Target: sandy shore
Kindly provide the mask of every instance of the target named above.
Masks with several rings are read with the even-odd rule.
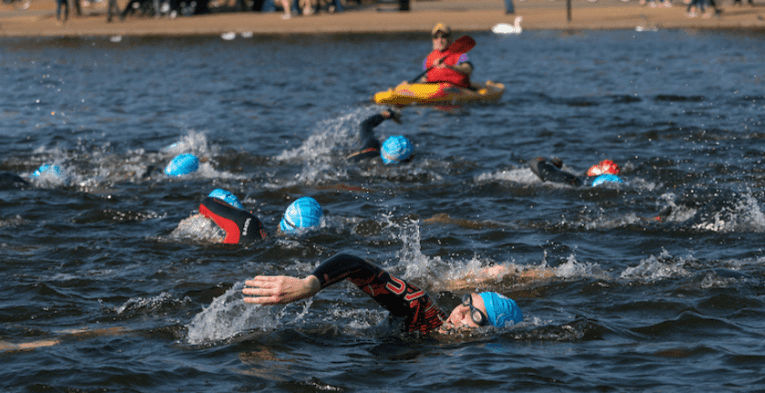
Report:
[[[83,7],[83,16],[74,16],[64,24],[55,19],[55,0],[36,0],[28,10],[15,10],[7,4],[0,5],[0,37],[146,36],[215,35],[231,32],[261,34],[427,32],[438,22],[450,24],[456,31],[487,31],[499,23],[511,23],[517,14],[523,17],[522,27],[527,30],[552,29],[561,30],[616,29],[739,29],[765,32],[765,4],[734,6],[727,0],[721,6],[723,13],[718,17],[704,18],[700,16],[691,19],[685,15],[686,6],[682,1],[676,0],[672,8],[654,8],[639,5],[638,1],[600,0],[593,2],[585,0],[572,0],[572,21],[567,20],[566,2],[562,0],[515,0],[516,14],[505,15],[503,0],[445,0],[413,1],[409,12],[381,12],[374,4],[352,7],[341,13],[324,13],[282,20],[281,13],[217,12],[205,15],[154,18],[142,16],[129,16],[123,21],[107,23],[105,15],[106,0]]]

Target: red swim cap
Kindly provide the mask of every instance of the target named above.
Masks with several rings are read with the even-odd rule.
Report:
[[[597,164],[592,166],[587,172],[587,176],[598,176],[604,174],[610,174],[617,175],[620,173],[620,169],[617,164],[610,160],[603,160]]]

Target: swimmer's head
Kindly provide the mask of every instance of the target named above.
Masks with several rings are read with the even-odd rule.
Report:
[[[38,178],[42,176],[54,177],[60,179],[64,178],[63,172],[59,166],[55,164],[52,165],[48,164],[42,164],[31,176],[34,178]]]
[[[392,136],[385,140],[381,147],[380,152],[382,160],[386,164],[406,162],[412,158],[413,154],[413,146],[407,137],[399,135],[395,136]]]
[[[617,175],[620,173],[620,169],[618,165],[611,160],[603,160],[597,164],[592,166],[587,172],[587,176],[597,176],[605,174]]]
[[[195,155],[188,153],[184,153],[178,155],[169,163],[165,169],[165,174],[169,176],[174,176],[176,177],[185,175],[191,173],[195,172],[199,167],[199,159]]]
[[[236,196],[232,193],[226,190],[218,188],[212,191],[208,196],[218,199],[236,208],[241,209],[245,209],[241,203]]]
[[[484,292],[479,294],[483,300],[487,315],[491,324],[497,327],[503,327],[509,324],[519,323],[523,321],[523,314],[515,301],[503,295],[493,292]]]
[[[600,185],[604,183],[622,183],[624,182],[619,176],[611,174],[604,174],[596,177],[593,181],[591,185],[594,187]]]
[[[305,228],[314,227],[319,225],[323,216],[323,211],[319,203],[314,199],[310,197],[301,197],[295,201],[287,208],[279,225],[282,232],[287,233],[293,233],[299,228]]]

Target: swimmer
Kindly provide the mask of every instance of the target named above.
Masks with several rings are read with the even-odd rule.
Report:
[[[257,276],[245,282],[246,287],[242,290],[245,303],[267,305],[286,304],[311,297],[328,286],[347,279],[357,286],[390,312],[393,317],[402,318],[402,330],[408,332],[418,332],[424,334],[432,332],[447,333],[454,330],[471,329],[483,326],[505,327],[522,322],[523,314],[515,301],[495,292],[470,293],[463,296],[462,301],[449,315],[439,308],[434,299],[425,292],[414,285],[394,276],[361,258],[345,254],[337,254],[320,264],[311,274],[304,278],[285,276]]]
[[[412,160],[413,156],[413,146],[407,137],[399,135],[390,137],[381,144],[374,135],[374,128],[389,119],[400,124],[401,115],[398,111],[391,109],[369,117],[360,124],[360,129],[361,149],[351,154],[347,158],[348,161],[354,162],[375,157],[380,157],[385,164],[394,164],[408,162]]]
[[[619,166],[610,160],[602,160],[597,164],[592,166],[587,172],[587,178],[583,179],[576,175],[566,171],[562,170],[563,163],[561,159],[554,157],[549,159],[544,157],[537,157],[527,162],[531,170],[535,174],[544,182],[553,182],[572,185],[576,187],[589,185],[594,187],[607,182],[618,183],[623,183],[623,180],[617,175],[621,172]]]
[[[193,219],[200,216],[211,220],[226,234],[221,243],[228,244],[244,244],[265,239],[267,234],[262,222],[253,213],[246,210],[236,196],[227,190],[215,189],[201,201],[199,208],[199,214],[188,218]],[[323,215],[323,210],[318,202],[310,197],[301,197],[287,207],[276,231],[276,235],[295,234],[306,229],[320,226]]]
[[[213,222],[227,234],[223,240],[223,244],[242,244],[264,239],[267,235],[262,223],[255,215],[245,209],[236,196],[228,191],[221,189],[215,189],[206,197],[201,202],[199,208],[200,215],[215,221]]]
[[[288,206],[279,224],[277,234],[294,234],[300,230],[319,226],[323,217],[323,210],[318,202],[314,198],[308,197],[301,197]]]
[[[168,176],[173,177],[179,177],[196,172],[199,168],[199,164],[203,161],[193,154],[189,153],[183,153],[174,157],[164,169],[154,165],[149,165],[141,177],[144,179],[149,178],[157,174],[163,173]]]
[[[14,187],[19,187],[24,186],[30,184],[20,176],[10,173],[0,173],[0,189],[4,189]]]

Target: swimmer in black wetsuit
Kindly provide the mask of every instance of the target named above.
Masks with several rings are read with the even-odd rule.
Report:
[[[25,180],[19,176],[11,173],[0,173],[0,189],[3,189],[13,187],[18,187],[30,184]]]
[[[576,175],[562,170],[563,163],[561,159],[554,157],[550,159],[543,157],[537,157],[527,162],[531,170],[535,174],[544,182],[554,182],[568,184],[577,187],[585,185],[596,186],[605,182],[623,183],[623,180],[617,176],[620,172],[620,168],[612,160],[604,160],[593,166],[587,171],[587,178],[583,179]]]
[[[264,305],[285,304],[311,297],[328,286],[347,279],[357,286],[390,312],[393,317],[402,318],[402,330],[408,332],[417,332],[425,334],[434,331],[444,333],[454,329],[472,328],[489,325],[503,327],[509,324],[519,323],[524,319],[521,310],[513,300],[494,292],[472,293],[464,296],[462,304],[456,307],[448,316],[428,294],[414,285],[394,276],[361,258],[345,254],[338,254],[323,262],[309,275],[303,279],[289,276],[257,276],[245,282],[246,287],[242,290],[245,302]]]
[[[414,157],[412,143],[405,136],[391,136],[382,144],[374,135],[374,128],[386,120],[390,119],[397,123],[401,123],[401,117],[400,112],[390,109],[369,117],[360,123],[360,130],[359,135],[361,142],[361,148],[347,157],[347,160],[353,162],[376,157],[380,157],[386,164],[409,162]]]

